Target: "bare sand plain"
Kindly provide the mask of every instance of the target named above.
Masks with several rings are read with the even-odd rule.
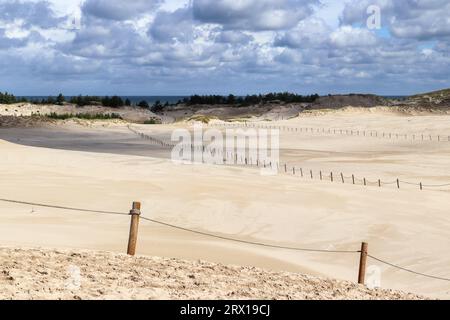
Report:
[[[142,201],[143,216],[193,229],[246,240],[286,246],[333,250],[358,250],[362,241],[369,242],[371,254],[410,269],[440,277],[449,278],[450,253],[447,249],[450,244],[449,191],[444,188],[420,191],[416,186],[397,188],[387,186],[382,188],[306,179],[282,173],[274,177],[261,176],[259,171],[252,168],[208,165],[177,165],[168,160],[169,153],[136,136],[122,124],[83,126],[73,124],[39,129],[0,129],[1,169],[0,198],[103,210],[127,212],[133,200]],[[405,180],[435,184],[450,182],[449,160],[450,142],[392,140],[358,136],[333,135],[318,133],[311,134],[281,131],[281,161],[311,169],[351,174],[373,180],[380,178],[387,182],[399,177]],[[144,222],[141,224],[138,252],[144,255],[208,261],[244,266],[253,266],[352,281],[357,277],[358,254],[315,253],[266,248],[214,239]],[[0,240],[2,245],[20,247],[81,248],[125,252],[129,225],[129,217],[96,215],[1,202],[0,219]],[[402,115],[383,112],[344,112],[311,115],[269,124],[283,126],[324,128],[369,129],[390,132],[450,135],[449,117],[445,115]],[[439,298],[450,298],[449,282],[414,275],[371,260],[370,265],[381,269],[381,287],[402,290]],[[135,126],[140,130],[158,138],[168,140],[173,129],[188,126],[180,123],[175,125]]]

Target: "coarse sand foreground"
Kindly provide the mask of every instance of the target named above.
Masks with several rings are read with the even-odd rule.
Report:
[[[90,209],[117,211],[127,213],[133,200],[142,201],[143,216],[188,228],[235,238],[284,246],[329,250],[358,250],[362,241],[369,242],[369,254],[415,271],[441,277],[449,277],[450,253],[450,225],[448,192],[353,186],[281,175],[271,177],[261,176],[257,170],[247,168],[199,165],[176,165],[167,160],[140,156],[109,154],[28,147],[1,141],[0,174],[0,198]],[[267,248],[210,238],[142,221],[139,232],[138,253],[143,255],[207,261],[244,266],[255,266],[277,271],[285,271],[352,281],[357,281],[358,253],[319,253]],[[130,217],[77,212],[0,201],[0,244],[13,247],[43,247],[124,252],[126,248]],[[402,271],[369,258],[369,278],[379,278],[382,287],[417,293],[431,297],[450,298],[449,282],[427,278]],[[415,154],[413,146],[408,146],[407,156],[400,155],[392,169],[386,161],[378,171],[387,176],[395,176],[405,158],[408,171],[413,171],[421,157]],[[440,145],[432,149],[433,158],[440,162],[437,170],[443,170],[442,163],[448,160],[448,148]],[[334,137],[328,145],[324,137],[318,142],[330,149],[337,140],[342,144],[353,144],[356,138]],[[287,144],[306,143],[310,140],[288,137]],[[353,170],[370,169],[372,158],[360,165]],[[433,180],[434,165],[426,168],[428,177]],[[416,180],[413,176],[405,172],[405,177]],[[120,147],[124,149],[128,146],[125,140]],[[89,129],[78,128],[82,133]],[[126,137],[126,130],[119,131]]]
[[[192,262],[183,260],[152,257],[131,257],[121,254],[101,252],[1,248],[0,253],[0,299],[117,299],[121,300],[130,299],[256,299],[270,300],[279,299],[285,300],[290,299],[326,300],[341,299],[412,300],[421,299],[420,296],[389,290],[370,290],[365,287],[353,283],[319,278],[284,272],[274,272],[252,267],[227,266],[200,261]]]

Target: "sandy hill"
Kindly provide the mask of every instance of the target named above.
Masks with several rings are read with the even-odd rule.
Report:
[[[387,106],[391,103],[386,99],[376,95],[366,94],[350,94],[348,95],[333,95],[323,96],[316,100],[312,105],[313,109],[319,109],[323,108],[332,109],[341,108],[350,106],[355,107],[366,107]]]
[[[132,107],[113,108],[98,106],[88,106],[80,107],[70,104],[66,104],[62,106],[56,105],[39,105],[28,103],[7,104],[0,104],[0,126],[10,126],[15,123],[22,126],[32,125],[30,123],[36,123],[49,122],[49,120],[44,117],[52,113],[55,113],[59,115],[74,114],[118,114],[126,121],[142,123],[148,119],[159,118],[147,109]]]
[[[372,290],[351,283],[317,278],[291,273],[271,272],[260,269],[247,267],[227,266],[204,262],[190,262],[181,260],[150,257],[131,257],[114,253],[79,251],[58,251],[31,249],[12,249],[2,248],[0,252],[0,299],[420,299],[419,296],[394,291],[380,290]]]
[[[419,106],[426,107],[443,107],[450,108],[450,89],[445,89],[441,90],[422,94],[411,96],[407,101],[408,104],[415,104]]]
[[[36,105],[28,103],[20,103],[12,105],[0,105],[0,126],[4,127],[25,126],[36,126],[51,121],[44,116],[55,113],[60,115],[81,113],[86,114],[110,114],[115,113],[119,115],[126,121],[141,123],[153,119],[163,123],[170,123],[186,121],[201,121],[206,122],[216,119],[228,121],[243,121],[254,120],[275,121],[296,118],[299,114],[314,110],[339,110],[349,107],[365,109],[379,107],[385,107],[384,112],[388,111],[406,113],[421,111],[425,112],[444,111],[450,107],[450,89],[412,96],[404,100],[394,100],[371,94],[355,94],[322,96],[313,103],[290,103],[276,102],[249,106],[209,105],[195,105],[189,106],[183,104],[165,107],[159,114],[155,114],[146,109],[129,107],[120,108],[116,109],[98,106],[92,106],[78,107],[74,105],[67,104],[63,106],[49,105]],[[33,114],[35,117],[30,118]]]

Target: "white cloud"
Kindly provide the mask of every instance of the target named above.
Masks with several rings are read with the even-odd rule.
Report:
[[[350,26],[343,26],[333,32],[330,37],[331,44],[339,48],[360,47],[362,48],[367,47],[372,47],[378,43],[376,36],[370,31],[366,29],[354,28]]]
[[[299,90],[303,92],[352,91],[381,91],[394,94],[425,90],[414,90],[425,82],[431,87],[449,83],[450,63],[450,44],[448,12],[450,2],[441,0],[425,1],[421,0],[409,1],[372,0],[350,1],[322,0],[322,6],[315,0],[139,0],[135,1],[77,0],[0,0],[0,67],[11,75],[8,82],[0,80],[0,86],[14,92],[13,84],[27,83],[26,89],[42,88],[43,81],[69,90],[67,94],[78,94],[70,90],[104,91],[119,88],[121,92],[143,90],[148,88],[167,89],[154,94],[198,92],[202,89],[226,93],[234,90],[238,93],[281,90]],[[382,9],[382,33],[368,30],[365,26],[367,4],[379,4]],[[403,79],[418,79],[406,83]],[[77,21],[75,25],[70,24],[74,17]]]

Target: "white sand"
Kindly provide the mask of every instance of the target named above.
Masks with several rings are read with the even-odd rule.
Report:
[[[144,216],[191,228],[249,240],[319,249],[358,250],[362,241],[369,241],[371,254],[417,271],[450,278],[449,230],[450,226],[448,192],[432,191],[421,192],[417,189],[367,188],[345,184],[305,180],[284,175],[266,178],[253,169],[209,166],[177,166],[166,160],[144,157],[43,149],[1,142],[0,175],[0,196],[5,198],[87,208],[128,212],[133,199],[142,201]],[[368,177],[393,178],[399,176],[416,181],[433,182],[450,181],[447,169],[450,143],[415,143],[340,136],[297,135],[287,132],[282,140],[284,158],[289,162]],[[291,271],[355,281],[357,276],[358,254],[315,254],[263,248],[211,239],[142,222],[138,250],[140,254],[262,267],[274,270]],[[0,219],[0,244],[11,246],[36,246],[66,248],[81,248],[125,252],[130,218],[77,213],[1,202]],[[417,131],[450,132],[447,116],[405,117],[380,114],[344,116],[338,114],[306,119],[297,119],[287,122],[292,125],[334,126],[349,129],[361,124],[387,131]],[[418,293],[433,297],[450,297],[449,283],[413,275],[370,261],[370,265],[380,266],[382,287]],[[145,129],[167,136],[173,126],[158,126]],[[415,126],[406,126],[412,120]]]
[[[258,299],[277,300],[297,299],[320,300],[318,299],[337,300],[349,299],[402,300],[422,299],[418,296],[389,290],[371,290],[353,283],[324,279],[283,272],[273,272],[251,267],[226,266],[200,261],[192,262],[174,259],[139,257],[132,258],[124,255],[103,252],[17,249],[0,248],[0,287],[0,299],[120,299]]]

